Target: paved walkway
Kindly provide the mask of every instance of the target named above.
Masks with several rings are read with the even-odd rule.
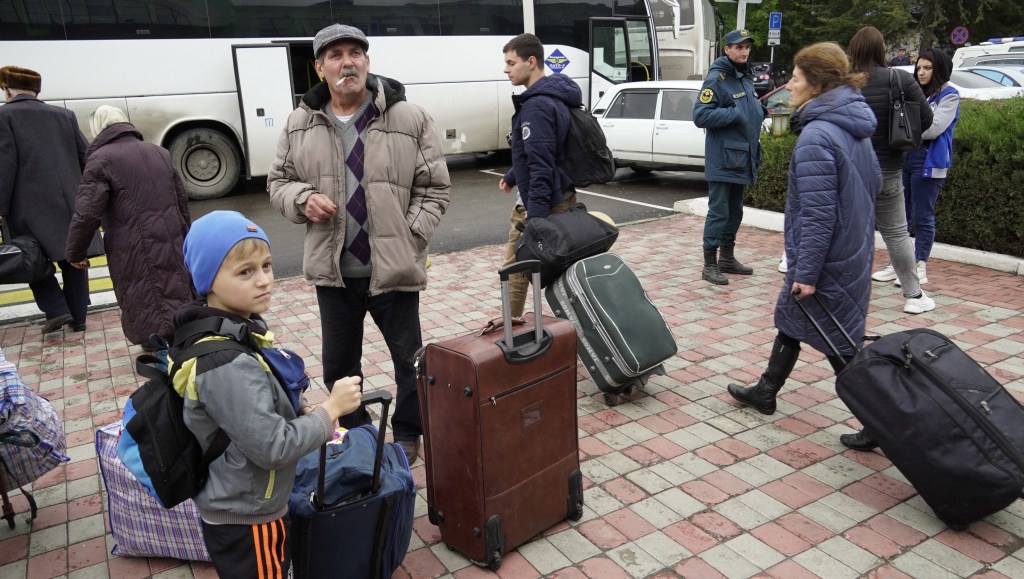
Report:
[[[807,349],[782,393],[778,412],[769,418],[734,405],[724,390],[729,381],[752,383],[763,370],[774,335],[771,312],[782,278],[775,270],[782,243],[781,234],[745,227],[740,233],[740,257],[755,267],[757,275],[718,288],[699,280],[701,217],[680,216],[624,227],[615,249],[637,272],[676,335],[681,351],[666,364],[670,375],[656,378],[631,402],[609,409],[582,367],[579,371],[579,437],[585,484],[585,514],[579,523],[560,524],[504,558],[498,577],[826,577],[1024,577],[1024,502],[1020,501],[959,534],[944,527],[882,454],[847,451],[837,437],[859,426],[835,394],[831,370],[821,354]],[[90,315],[88,332],[41,340],[39,324],[0,327],[0,344],[30,386],[49,397],[64,417],[71,462],[38,480],[33,487],[42,510],[31,527],[20,513],[15,531],[0,524],[0,577],[214,577],[209,564],[111,557],[112,538],[106,531],[104,494],[93,451],[94,428],[113,422],[137,383],[132,362],[139,349],[126,344],[115,309]],[[914,327],[931,327],[948,334],[1024,400],[1024,285],[1020,276],[933,259],[926,288],[939,304],[938,310],[919,316],[904,315],[898,290],[888,284],[875,284],[868,328],[882,334]],[[475,330],[498,313],[497,269],[504,253],[500,245],[433,257],[430,289],[421,296],[424,339],[432,342]],[[320,376],[319,322],[314,294],[298,279],[280,281],[269,321],[280,341],[306,355],[311,375]],[[398,577],[471,577],[494,576],[447,549],[427,519],[422,460],[413,465],[420,490],[412,545]],[[393,388],[392,367],[379,333],[368,325],[365,367],[368,388]],[[18,495],[14,506],[24,512],[25,501]]]

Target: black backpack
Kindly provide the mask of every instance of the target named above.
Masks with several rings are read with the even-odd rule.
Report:
[[[605,183],[612,179],[615,173],[615,163],[599,121],[586,108],[582,107],[569,107],[570,119],[568,130],[563,149],[563,157],[561,167],[572,180],[575,187],[585,187],[595,183]]]
[[[134,413],[129,418],[127,405],[124,429],[118,442],[118,455],[135,477],[168,509],[196,496],[206,483],[209,465],[226,450],[231,440],[223,430],[218,431],[210,447],[203,453],[198,441],[185,424],[183,413],[184,400],[173,388],[171,378],[184,361],[222,350],[236,350],[248,353],[253,351],[251,347],[239,341],[240,336],[234,339],[202,341],[186,348],[180,353],[168,372],[163,371],[156,356],[146,355],[139,356],[136,361],[136,371],[148,380],[131,395],[129,403]],[[196,333],[186,324],[176,334],[176,343],[182,343]],[[130,459],[136,453],[141,462]]]

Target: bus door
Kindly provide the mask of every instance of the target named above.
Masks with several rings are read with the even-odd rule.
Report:
[[[610,86],[626,82],[659,80],[656,43],[650,19],[646,17],[596,17],[590,19],[590,92],[588,105],[591,109]]]
[[[294,109],[292,79],[288,44],[267,44],[263,45],[233,45],[232,49],[243,136],[243,145],[248,175],[265,175],[275,157],[277,143],[289,115]]]

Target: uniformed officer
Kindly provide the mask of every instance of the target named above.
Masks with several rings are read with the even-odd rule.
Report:
[[[753,40],[746,29],[728,32],[725,38],[725,54],[712,63],[693,111],[694,123],[706,131],[705,158],[705,173],[709,186],[709,206],[705,224],[703,241],[704,263],[702,278],[714,284],[728,284],[725,273],[751,275],[753,270],[736,260],[734,253],[736,235],[742,220],[744,187],[755,182],[761,154],[759,140],[762,123],[768,113],[756,95],[753,76],[748,61]]]

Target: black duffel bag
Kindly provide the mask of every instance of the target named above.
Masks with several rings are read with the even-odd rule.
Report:
[[[551,214],[546,217],[538,217],[528,218],[523,234],[515,246],[516,261],[535,260],[541,261],[541,288],[545,287],[556,280],[569,266],[581,259],[605,252],[610,249],[617,238],[618,228],[614,225],[590,214],[583,203],[577,203],[564,212]]]
[[[38,241],[33,237],[24,235],[13,238],[5,221],[0,227],[3,237],[3,241],[0,245],[0,284],[18,284],[36,282],[54,274],[55,270],[54,264],[47,259]]]

